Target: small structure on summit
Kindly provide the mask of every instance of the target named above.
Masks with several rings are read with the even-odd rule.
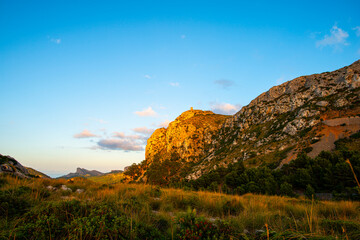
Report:
[[[193,107],[191,107],[190,109],[192,112],[193,108]]]

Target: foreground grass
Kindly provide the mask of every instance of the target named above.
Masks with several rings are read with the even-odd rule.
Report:
[[[360,239],[360,203],[348,201],[331,202],[327,201],[315,201],[275,196],[268,196],[248,194],[241,196],[236,196],[206,192],[194,192],[175,189],[162,189],[148,185],[122,184],[107,185],[84,179],[78,178],[71,182],[61,179],[56,180],[42,179],[23,180],[9,177],[0,177],[0,239]],[[63,185],[72,190],[61,190]]]

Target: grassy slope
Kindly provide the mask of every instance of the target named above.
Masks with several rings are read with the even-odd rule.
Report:
[[[50,178],[49,176],[32,168],[28,167],[26,167],[26,168],[31,175],[38,176],[42,178]]]
[[[185,191],[174,189],[162,189],[147,185],[122,184],[106,185],[79,178],[71,183],[63,179],[43,179],[21,180],[7,176],[0,178],[0,216],[0,227],[0,239],[6,239],[24,236],[28,239],[49,239],[49,234],[52,239],[111,239],[115,238],[136,239],[196,239],[188,236],[199,235],[198,227],[202,229],[202,234],[210,233],[213,237],[229,239],[231,235],[235,239],[267,239],[266,224],[272,239],[302,239],[301,236],[305,236],[309,239],[336,239],[346,239],[346,235],[351,239],[360,239],[360,203],[347,201],[333,202],[324,201],[320,202],[276,196],[267,196],[247,194],[242,196],[235,196],[218,193]],[[64,184],[71,188],[72,192],[59,189]],[[84,193],[75,193],[76,189],[84,189]],[[47,186],[53,186],[58,190],[48,190]],[[205,223],[213,228],[202,228]]]
[[[86,178],[88,179],[95,182],[100,183],[107,184],[111,184],[120,183],[121,181],[124,177],[123,173],[110,173],[100,176],[94,176]]]

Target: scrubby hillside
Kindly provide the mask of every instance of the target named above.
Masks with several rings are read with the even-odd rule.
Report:
[[[187,178],[195,179],[214,168],[243,160],[246,166],[258,166],[264,163],[275,163],[279,165],[294,159],[299,152],[306,151],[312,158],[324,150],[333,150],[335,140],[346,137],[360,130],[360,60],[351,65],[332,72],[300,77],[275,87],[255,98],[249,105],[244,107],[237,113],[226,121],[217,133],[213,135],[213,139],[208,153],[192,171]]]
[[[223,116],[204,111],[194,110],[187,111],[182,114],[166,128],[157,129],[149,139],[146,148],[146,159],[139,165],[133,165],[125,174],[130,176],[130,180],[139,180],[148,181],[159,184],[167,184],[171,179],[184,177],[189,180],[194,180],[220,167],[226,167],[230,164],[241,162],[247,167],[255,167],[271,164],[276,167],[280,167],[296,158],[299,153],[305,152],[311,157],[315,157],[322,151],[332,151],[335,147],[335,141],[348,137],[360,130],[360,60],[348,66],[332,72],[303,76],[274,87],[259,96],[233,116]]]

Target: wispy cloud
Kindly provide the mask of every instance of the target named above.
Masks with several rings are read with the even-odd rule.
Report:
[[[167,128],[170,122],[169,120],[165,120],[156,126],[161,127]]]
[[[148,107],[148,108],[141,111],[136,111],[135,114],[142,117],[156,116],[158,114],[151,108],[153,107]]]
[[[215,80],[214,83],[224,89],[227,89],[235,84],[232,80],[222,79],[218,80]]]
[[[60,44],[61,43],[61,39],[59,38],[50,38],[50,41],[56,44]]]
[[[94,118],[93,118],[88,118],[91,120],[102,124],[106,124],[109,122],[102,119]]]
[[[143,76],[148,79],[152,79],[152,77],[151,76],[146,74],[146,75]]]
[[[185,39],[186,38],[186,34],[185,36],[184,34],[180,36],[182,38],[180,39]]]
[[[349,36],[349,34],[345,31],[335,25],[331,28],[330,33],[330,35],[325,35],[323,39],[316,42],[316,46],[321,48],[327,46],[332,46],[336,48],[338,48],[344,45],[348,45],[347,41],[346,40]]]
[[[101,149],[109,150],[115,150],[134,151],[140,151],[144,150],[144,148],[142,144],[137,141],[124,139],[102,139],[97,143],[98,145]]]
[[[90,132],[90,131],[86,129],[85,128],[82,132],[74,135],[74,138],[87,138],[98,137],[98,136]]]
[[[134,134],[132,135],[127,135],[122,132],[114,132],[113,137],[119,138],[127,140],[140,140],[142,141],[147,140],[148,137],[146,136]]]
[[[212,103],[210,106],[211,110],[215,113],[228,115],[232,115],[236,113],[236,112],[240,110],[241,106],[242,105],[237,104],[235,105],[227,103]]]
[[[125,133],[121,132],[114,132],[113,136],[115,137],[124,138],[125,138],[126,134],[125,136]]]
[[[355,30],[356,36],[360,36],[360,26],[357,26],[353,28],[354,32]]]
[[[177,82],[170,82],[170,84],[169,82],[170,86],[174,87],[178,87],[181,85]]]
[[[154,131],[154,129],[152,129],[145,127],[137,127],[139,128],[134,128],[133,131],[141,134],[147,135],[151,135]]]

